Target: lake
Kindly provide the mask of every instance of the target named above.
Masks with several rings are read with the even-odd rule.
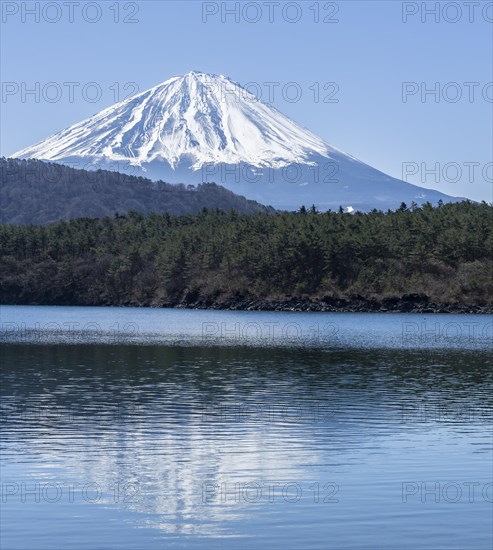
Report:
[[[492,320],[490,316],[458,315],[245,312],[118,308],[1,306],[0,355],[2,368],[1,447],[1,547],[7,549],[100,548],[135,549],[362,549],[456,549],[491,550],[493,543],[493,415]]]

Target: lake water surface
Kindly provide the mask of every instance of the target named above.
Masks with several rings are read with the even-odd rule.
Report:
[[[31,307],[1,307],[0,358],[2,366],[1,463],[1,549],[105,548],[130,549],[373,549],[492,549],[493,541],[492,325],[490,316],[457,315],[229,312],[109,308]]]

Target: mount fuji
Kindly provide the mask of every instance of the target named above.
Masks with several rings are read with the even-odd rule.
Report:
[[[389,176],[334,147],[226,77],[193,71],[183,76],[176,76],[146,91],[124,100],[34,145],[17,152],[10,156],[51,161],[87,169],[109,169],[173,183],[195,184],[205,182],[214,182],[246,197],[282,209],[291,210],[314,204],[321,210],[344,208],[348,211],[396,208],[403,202],[455,202],[463,199],[420,187]]]

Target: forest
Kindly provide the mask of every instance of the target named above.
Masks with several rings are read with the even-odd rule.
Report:
[[[47,224],[66,219],[112,216],[116,213],[124,214],[130,211],[137,211],[143,214],[168,212],[177,215],[197,213],[206,208],[232,209],[250,214],[258,212],[274,212],[273,208],[267,207],[232,192],[219,185],[209,183],[197,185],[171,184],[160,181],[154,182],[142,177],[106,170],[85,170],[63,165],[31,159],[0,158],[0,222],[19,225],[38,224]]]
[[[403,304],[418,301],[423,307],[444,306],[471,306],[491,309],[493,302],[493,205],[466,202],[419,206],[402,204],[398,211],[360,213],[318,212],[315,207],[292,212],[246,214],[205,209],[193,215],[173,216],[168,213],[144,215],[136,212],[99,218],[81,218],[38,226],[0,225],[1,260],[0,299],[5,304],[102,305],[170,307],[174,306],[276,309],[295,309],[307,303],[326,305],[322,309],[345,308],[354,303],[374,304],[369,309],[406,309]]]

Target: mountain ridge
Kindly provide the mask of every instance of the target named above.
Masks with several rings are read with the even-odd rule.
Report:
[[[44,225],[58,221],[84,217],[99,217],[121,215],[134,211],[143,215],[168,213],[174,215],[188,215],[197,213],[204,209],[235,210],[242,213],[251,214],[263,212],[274,213],[274,209],[257,203],[213,183],[193,186],[167,184],[116,172],[103,170],[92,172],[77,169],[60,164],[48,163],[36,160],[8,159],[0,158],[0,224],[29,225],[27,224]]]

